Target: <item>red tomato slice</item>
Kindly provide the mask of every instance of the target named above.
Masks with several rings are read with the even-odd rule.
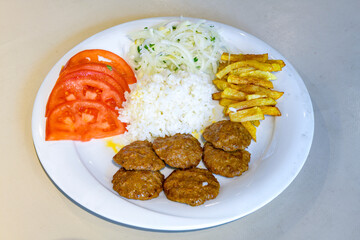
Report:
[[[79,77],[64,79],[56,84],[53,89],[50,95],[47,103],[45,116],[48,116],[49,112],[53,109],[58,105],[65,102],[77,100],[91,100],[103,102],[113,109],[115,110],[116,107],[121,108],[124,100],[124,96],[119,94],[111,85],[102,80],[98,79],[92,79],[87,76],[77,76]]]
[[[118,71],[124,78],[128,84],[132,84],[136,82],[136,79],[134,73],[131,68],[126,62],[126,61],[119,56],[109,51],[98,49],[88,49],[90,50],[85,50],[78,53],[71,58],[66,64],[62,70],[63,72],[67,68],[76,65],[83,64],[91,62],[98,63],[102,63],[110,66]]]
[[[88,141],[92,139],[96,139],[108,137],[121,134],[126,131],[126,125],[117,119],[117,112],[113,110],[105,104],[100,102],[87,100],[87,101],[79,100],[81,101],[76,101],[66,102],[54,108],[49,114],[46,124],[46,133],[45,140],[49,141],[56,140],[73,140]]]
[[[101,80],[111,85],[118,91],[121,96],[123,96],[125,90],[122,87],[115,79],[108,75],[104,73],[96,71],[88,70],[77,70],[79,71],[74,71],[67,74],[61,74],[57,81],[57,83],[62,81],[66,81],[68,79],[81,79],[85,77],[86,78],[96,80]]]
[[[68,67],[62,71],[60,77],[61,77],[70,73],[81,70],[87,70],[105,73],[113,78],[121,85],[122,89],[128,92],[130,92],[130,90],[128,84],[121,74],[119,74],[117,70],[112,68],[111,66],[101,63],[93,63],[89,63],[81,64]]]

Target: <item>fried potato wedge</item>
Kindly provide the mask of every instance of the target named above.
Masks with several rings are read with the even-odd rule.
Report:
[[[286,65],[283,60],[268,60],[265,62],[273,64],[274,63],[278,64],[281,68],[285,67]]]
[[[217,71],[220,71],[221,70],[230,64],[229,62],[219,62],[219,65]]]
[[[225,116],[228,109],[228,107],[226,105],[223,110],[223,113]]]
[[[221,92],[221,98],[234,100],[243,101],[241,100],[246,100],[246,96],[247,94],[243,92],[230,88],[225,88],[224,91]]]
[[[281,69],[280,65],[277,63],[271,63],[261,62],[254,60],[243,60],[245,61],[240,61],[232,63],[229,65],[228,65],[222,69],[217,73],[216,72],[216,77],[220,79],[222,78],[231,71],[238,68],[243,67],[253,67],[259,70],[265,71],[269,71],[271,72],[276,71],[280,71]]]
[[[223,98],[225,99],[220,99],[219,103],[220,105],[225,107],[230,105],[231,104],[238,102],[239,101],[228,99]]]
[[[231,84],[230,87],[237,90],[250,94],[257,94],[261,95],[264,94],[271,98],[275,99],[276,100],[280,98],[284,93],[270,89],[259,86],[247,84]]]
[[[225,80],[220,79],[216,79],[214,80],[213,81],[214,85],[220,90],[224,90],[226,88],[231,87],[231,84],[229,83]]]
[[[253,124],[251,125],[254,125],[256,127],[260,126],[260,121],[258,120],[249,121]]]
[[[246,100],[249,100],[261,98],[265,98],[268,96],[265,94],[248,94],[250,95],[246,95]]]
[[[223,92],[217,92],[212,94],[212,99],[215,100],[220,100],[221,98],[221,93]]]
[[[258,98],[260,99],[255,99],[244,101],[239,102],[232,104],[231,104],[228,106],[229,108],[227,112],[229,114],[232,110],[236,110],[236,111],[248,108],[263,106],[269,106],[276,105],[277,102],[274,99],[270,98]],[[259,109],[261,110],[260,107]]]
[[[252,121],[248,121],[244,122],[241,122],[241,123],[247,130],[250,134],[253,140],[256,142],[256,127],[250,122]],[[257,121],[259,121],[258,119]]]
[[[221,57],[221,60],[224,61],[228,61],[233,62],[247,60],[255,60],[260,62],[264,62],[268,60],[268,54],[235,54],[223,53]]]
[[[238,68],[230,71],[230,74],[234,74],[239,75],[243,73],[250,72],[256,70],[254,67],[240,67],[242,68]]]
[[[229,116],[231,121],[236,122],[243,122],[257,120],[262,120],[264,119],[264,115],[259,107],[254,107],[252,108],[241,110],[234,112],[230,111]],[[229,107],[228,110],[226,111],[229,111]]]
[[[279,116],[281,116],[281,112],[280,111],[277,107],[273,106],[260,106],[260,108],[264,115]],[[230,106],[229,104],[228,106]]]
[[[251,71],[243,72],[238,73],[237,69],[234,70],[230,73],[232,74],[239,75],[241,77],[251,77],[263,79],[268,80],[275,80],[278,78],[273,74],[271,73],[266,71],[256,70]],[[240,67],[239,69],[241,69]]]
[[[272,88],[274,87],[272,82],[264,79],[249,77],[241,77],[236,75],[230,74],[227,79],[227,80],[229,83],[240,84],[250,84],[259,86],[267,88]]]

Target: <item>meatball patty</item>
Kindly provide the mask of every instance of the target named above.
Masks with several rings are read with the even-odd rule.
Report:
[[[180,170],[182,169],[175,170],[165,179],[164,184],[164,193],[168,199],[174,201],[187,204],[191,206],[197,206],[205,203],[205,201],[216,198],[219,192],[220,185],[216,178],[212,174],[211,172],[206,169],[190,168],[191,169]]]
[[[233,122],[229,120],[225,120],[214,123],[206,128],[203,133],[203,136],[205,140],[213,144],[215,148],[220,148],[226,151],[235,151],[240,149],[244,149],[251,144],[251,136],[244,126],[239,122]]]
[[[203,161],[208,170],[215,174],[218,174],[227,177],[232,177],[239,176],[248,169],[248,164],[250,160],[250,153],[245,150],[239,150],[231,152],[227,152],[221,149],[215,148],[211,143],[207,142],[204,146],[204,156]]]
[[[113,158],[114,161],[119,164],[127,170],[150,170],[154,171],[159,170],[165,167],[165,163],[158,157],[154,151],[150,142],[146,141],[136,141],[122,148]]]
[[[158,171],[138,170],[128,170],[121,168],[114,174],[112,182],[114,190],[119,193],[119,195],[129,199],[146,200],[152,199],[158,197],[163,188],[164,177],[165,176]]]
[[[153,143],[153,147],[157,155],[167,164],[172,167],[184,169],[194,167],[198,165],[202,158],[203,151],[200,143],[196,138],[189,134],[178,134],[168,137],[160,137],[155,139]]]

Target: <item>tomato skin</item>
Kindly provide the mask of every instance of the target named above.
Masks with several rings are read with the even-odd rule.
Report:
[[[122,102],[125,100],[123,95],[121,96],[112,86],[105,82],[101,80],[97,79],[91,79],[87,77],[78,77],[76,78],[71,78],[58,82],[54,87],[48,99],[45,116],[48,116],[49,112],[53,109],[58,105],[64,102],[76,100],[93,100],[100,101],[108,105],[113,109],[122,107]]]
[[[81,79],[85,78],[104,81],[111,85],[117,90],[119,94],[123,96],[125,91],[122,87],[115,79],[108,75],[104,73],[90,70],[77,70],[79,71],[74,71],[67,74],[63,74],[58,77],[57,83],[68,80],[69,79]]]
[[[50,112],[46,122],[45,141],[66,140],[71,140],[86,141],[118,135],[124,133],[126,130],[126,125],[117,119],[117,112],[101,102],[86,100],[78,100],[74,101],[66,102],[57,106]]]
[[[136,79],[133,71],[130,66],[126,62],[126,61],[119,56],[109,51],[100,49],[88,49],[90,50],[85,50],[78,53],[71,58],[66,64],[62,70],[63,71],[72,66],[83,64],[91,62],[96,63],[102,63],[110,66],[118,71],[124,78],[128,84],[136,83]]]
[[[88,62],[90,63],[80,64],[76,65],[65,68],[63,70],[61,73],[59,78],[60,78],[70,73],[75,72],[82,70],[87,70],[91,71],[100,72],[108,75],[113,78],[121,85],[122,89],[128,92],[130,92],[130,90],[128,84],[121,74],[115,69],[113,69],[107,65],[102,63],[98,63]]]

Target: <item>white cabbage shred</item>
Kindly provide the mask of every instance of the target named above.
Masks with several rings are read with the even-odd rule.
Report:
[[[168,23],[162,24],[152,27],[146,27],[142,30],[129,35],[135,44],[131,47],[129,54],[130,58],[133,62],[134,69],[137,71],[137,75],[141,77],[145,74],[150,75],[159,73],[165,69],[175,72],[179,70],[194,73],[201,71],[212,75],[216,73],[219,59],[225,47],[220,36],[212,25],[208,25],[205,20],[195,23],[188,21],[174,21]]]

